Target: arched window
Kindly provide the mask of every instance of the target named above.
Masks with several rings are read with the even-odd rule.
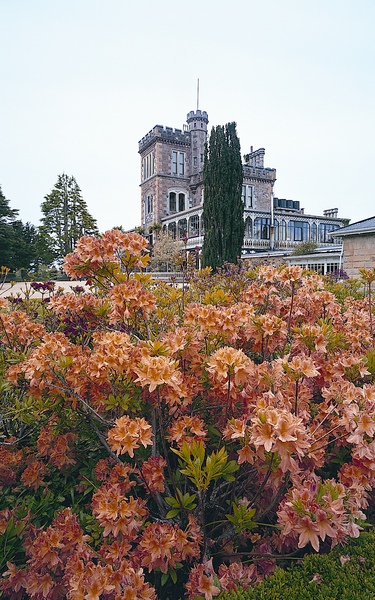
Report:
[[[255,220],[254,225],[254,238],[257,239],[270,239],[270,218],[261,217],[257,217]]]
[[[181,193],[179,193],[178,198],[178,209],[180,212],[185,210],[185,194]]]
[[[174,222],[168,224],[168,232],[175,240],[176,236],[176,223]]]
[[[245,237],[248,238],[252,238],[252,221],[250,217],[247,217],[245,223]]]
[[[176,212],[176,193],[174,192],[170,192],[169,195],[169,211],[172,212]]]
[[[277,219],[274,219],[274,240],[277,241],[279,240],[279,223]]]
[[[308,222],[296,221],[291,220],[288,224],[288,232],[289,240],[293,241],[302,242],[309,240],[309,235],[310,231]]]
[[[189,237],[194,237],[199,236],[199,216],[197,215],[193,215],[189,220]]]
[[[281,241],[285,241],[287,238],[287,231],[286,222],[283,218],[280,223],[279,234],[279,238]]]
[[[145,212],[146,214],[150,214],[153,213],[153,196],[151,195],[146,195],[145,198]]]
[[[181,191],[175,189],[168,192],[168,205],[169,213],[181,212],[187,210],[186,199],[187,197],[185,192]]]
[[[185,237],[187,233],[187,220],[185,219],[180,219],[182,220],[178,221],[178,238],[181,239]]]

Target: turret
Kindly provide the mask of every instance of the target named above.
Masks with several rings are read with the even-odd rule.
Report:
[[[207,134],[208,116],[207,112],[198,109],[195,111],[190,111],[187,116],[188,131],[191,133],[191,174],[193,175],[202,172],[203,168],[205,144],[207,139]]]

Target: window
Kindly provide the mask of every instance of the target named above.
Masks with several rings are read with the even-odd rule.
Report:
[[[181,193],[179,193],[178,198],[178,210],[180,211],[184,211],[185,209],[185,194]]]
[[[169,211],[172,212],[176,212],[177,208],[176,207],[176,193],[174,192],[170,192],[169,197]]]
[[[189,220],[189,236],[194,237],[199,235],[199,216],[197,215],[193,215]]]
[[[279,233],[280,240],[285,241],[287,238],[287,232],[286,221],[284,220],[282,220],[280,224],[280,228]]]
[[[152,195],[149,195],[145,196],[145,210],[146,214],[150,214],[153,213],[153,197]]]
[[[185,219],[181,219],[178,223],[178,238],[181,239],[185,237],[187,233],[187,220]]]
[[[254,226],[254,238],[256,239],[260,239],[265,240],[270,239],[270,218],[262,218],[258,217],[255,219]]]
[[[194,167],[198,166],[197,165],[197,157],[194,157],[193,160]]]
[[[334,224],[324,223],[320,223],[318,229],[318,240],[319,242],[328,243],[332,243],[333,241],[331,236],[331,232],[339,228],[338,227],[338,226]]]
[[[152,152],[143,158],[142,163],[142,179],[143,181],[149,178],[153,175],[155,174],[155,166],[154,153]]]
[[[279,240],[279,221],[276,219],[274,219],[274,240],[277,241]]]
[[[301,242],[309,240],[309,230],[310,230],[308,222],[296,221],[289,221],[288,226],[288,234],[289,240],[294,241]]]
[[[242,201],[245,208],[251,208],[253,205],[253,187],[249,185],[243,185],[242,188]]]
[[[178,174],[180,175],[184,175],[184,162],[185,158],[184,153],[180,152],[179,155],[179,170]]]
[[[170,223],[169,222],[168,228],[168,232],[175,240],[176,236],[176,223],[174,222]]]
[[[249,216],[245,222],[245,237],[250,238],[252,238],[252,221]]]
[[[176,175],[183,176],[185,172],[184,166],[185,164],[185,153],[176,151],[172,151],[172,175]]]
[[[186,210],[187,206],[186,205],[186,195],[184,192],[180,192],[178,190],[174,191],[170,191],[168,194],[168,203],[169,213],[181,212]]]

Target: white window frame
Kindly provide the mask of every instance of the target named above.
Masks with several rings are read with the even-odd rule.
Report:
[[[254,191],[253,186],[245,184],[243,184],[242,187],[242,193],[241,197],[245,208],[252,208],[253,206],[253,197]]]

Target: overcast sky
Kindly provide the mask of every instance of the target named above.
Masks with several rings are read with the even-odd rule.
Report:
[[[337,207],[339,216],[356,221],[375,215],[373,174],[375,170],[375,0],[155,0],[0,0],[0,185],[12,208],[19,209],[20,220],[39,225],[41,203],[63,173],[74,176],[101,231],[121,224],[126,230],[140,224],[140,164],[137,142],[156,124],[182,128],[188,112],[197,108],[197,79],[200,83],[199,108],[208,112],[210,127],[236,120],[243,155],[253,146],[266,148],[265,166],[277,168],[276,197],[298,200],[308,214],[322,214],[322,210]]]

